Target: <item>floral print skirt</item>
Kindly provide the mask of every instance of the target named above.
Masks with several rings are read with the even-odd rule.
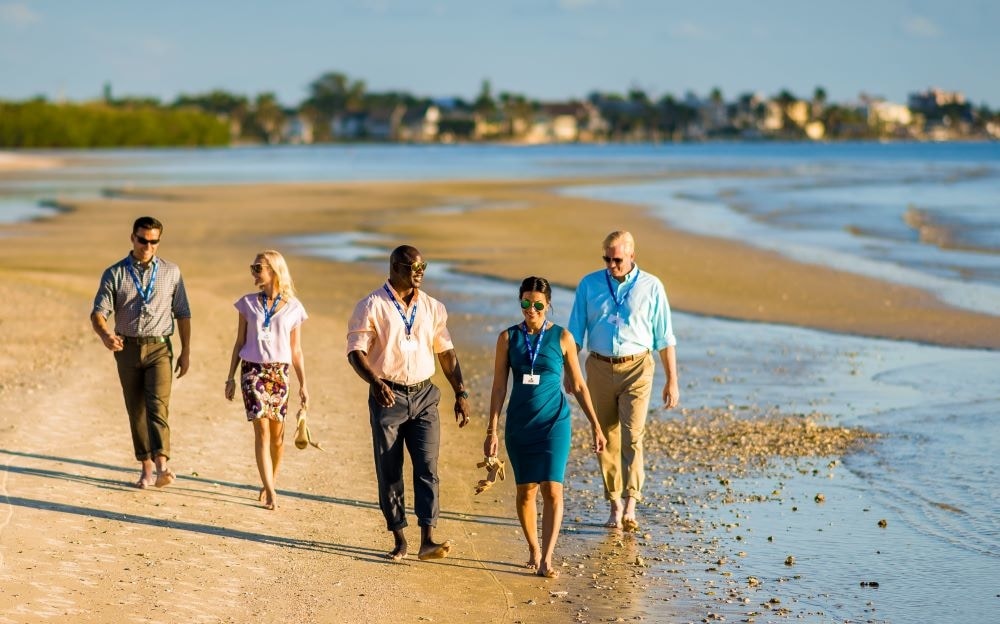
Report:
[[[248,422],[265,417],[283,422],[287,413],[289,378],[289,363],[259,363],[243,361],[241,365],[241,388]]]

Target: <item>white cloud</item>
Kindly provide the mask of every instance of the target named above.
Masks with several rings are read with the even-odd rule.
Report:
[[[5,3],[0,5],[0,21],[14,26],[20,28],[24,28],[41,20],[41,16],[35,12],[26,3]]]
[[[930,19],[922,16],[915,15],[904,18],[902,25],[904,32],[915,37],[930,38],[935,38],[941,35],[940,29],[936,23]]]

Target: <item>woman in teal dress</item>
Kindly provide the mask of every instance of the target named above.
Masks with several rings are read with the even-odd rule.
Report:
[[[503,331],[498,335],[489,420],[484,448],[486,457],[496,456],[498,445],[497,427],[507,392],[509,374],[513,382],[505,425],[505,444],[517,486],[517,509],[521,527],[529,547],[529,558],[526,565],[540,576],[553,578],[559,575],[551,562],[563,515],[563,480],[571,443],[571,421],[569,404],[563,390],[564,369],[575,397],[590,423],[595,453],[603,450],[605,443],[578,361],[575,343],[569,331],[546,320],[546,313],[551,303],[551,287],[545,278],[529,277],[522,282],[518,293],[524,321]],[[538,541],[536,497],[540,490],[543,501],[541,548]]]

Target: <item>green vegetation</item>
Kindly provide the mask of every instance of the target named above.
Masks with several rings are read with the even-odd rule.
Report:
[[[0,102],[0,148],[69,148],[221,145],[369,141],[437,142],[468,141],[520,141],[527,142],[576,141],[648,142],[718,140],[846,140],[905,139],[913,140],[1000,139],[1000,111],[992,111],[985,105],[974,107],[960,94],[933,89],[911,94],[908,107],[862,94],[858,103],[830,103],[826,89],[817,85],[810,98],[800,98],[786,88],[771,96],[746,91],[728,102],[718,86],[705,97],[689,92],[679,99],[668,93],[655,98],[635,85],[624,93],[594,91],[583,100],[540,102],[523,94],[501,91],[496,95],[490,80],[483,80],[477,95],[471,102],[458,97],[427,98],[402,91],[369,92],[365,81],[334,71],[324,73],[309,84],[305,98],[295,106],[283,107],[272,91],[249,96],[219,89],[195,94],[182,93],[170,104],[151,97],[112,97],[111,84],[105,85],[101,102],[54,104],[41,99],[18,102]]]
[[[168,109],[145,103],[137,106],[117,107],[101,103],[83,104],[52,104],[40,99],[15,103],[0,102],[0,147],[29,148],[66,148],[173,146],[205,146],[226,145],[229,140],[229,130],[226,122],[197,109]]]

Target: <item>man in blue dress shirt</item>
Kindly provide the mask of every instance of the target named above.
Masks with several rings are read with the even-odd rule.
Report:
[[[669,410],[679,403],[679,390],[675,351],[676,339],[673,333],[670,309],[664,287],[658,278],[639,269],[635,262],[635,242],[628,231],[614,231],[603,242],[605,269],[585,275],[577,288],[568,328],[574,337],[578,350],[585,345],[589,352],[585,367],[592,400],[607,443],[599,458],[606,496],[611,506],[607,527],[637,530],[636,503],[641,500],[644,478],[642,441],[652,389],[655,363],[650,351],[658,352],[665,370],[666,380],[662,392],[663,403]]]

